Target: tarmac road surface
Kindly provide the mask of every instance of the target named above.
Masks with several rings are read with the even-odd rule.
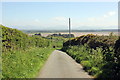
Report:
[[[76,63],[75,60],[74,60],[68,55],[64,52],[58,50],[54,50],[50,56],[49,57],[47,61],[41,70],[39,74],[38,78],[93,78],[85,72],[80,64]]]

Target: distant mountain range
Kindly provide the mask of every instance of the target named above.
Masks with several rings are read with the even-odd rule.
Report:
[[[20,30],[26,33],[49,33],[62,32],[68,32],[68,30]],[[100,30],[71,30],[71,32],[118,32],[118,29],[102,29]],[[119,30],[120,32],[120,29]]]

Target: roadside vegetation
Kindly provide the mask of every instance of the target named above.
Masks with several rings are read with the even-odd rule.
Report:
[[[69,38],[65,38],[60,36],[54,37],[56,36],[48,36],[45,38],[49,39],[51,44],[49,45],[52,47],[56,49],[61,49],[63,47],[63,43],[67,41],[68,39]]]
[[[117,79],[115,78],[120,78],[120,52],[119,54],[120,50],[120,38],[117,37],[119,36],[115,36],[112,32],[109,36],[103,36],[93,35],[91,34],[85,35],[72,39],[69,41],[64,42],[62,50],[64,51],[74,59],[83,66],[84,70],[88,72],[88,73],[96,78],[106,78],[104,79],[110,78],[115,79],[113,78]]]
[[[51,47],[51,43],[49,39],[44,38],[40,36],[35,35],[31,36],[29,36],[21,31],[18,31],[20,30],[10,28],[0,25],[0,27],[2,30],[2,77],[5,78],[32,78],[36,77],[36,76],[40,69],[43,65],[52,51],[55,49]]]
[[[2,30],[2,40],[2,78],[32,78],[36,77],[39,71],[42,67],[52,51],[56,49],[60,49],[63,51],[67,52],[68,56],[69,55],[84,67],[84,70],[88,72],[91,75],[97,78],[119,78],[120,74],[120,38],[119,38],[112,33],[108,36],[101,36],[89,34],[74,38],[71,38],[70,42],[69,40],[70,39],[59,36],[55,37],[56,36],[51,36],[43,37],[39,35],[32,35],[30,36],[16,29],[9,28],[4,26],[0,25],[0,27]]]
[[[17,51],[18,50],[9,52],[7,54],[3,54],[2,57],[3,61],[1,62],[3,63],[2,66],[3,64],[2,69],[3,71],[2,72],[3,78],[31,78],[36,77],[36,76],[39,72],[39,71],[42,67],[50,54],[51,52],[52,54],[53,49],[51,48],[40,48],[34,47],[34,48],[32,47],[31,49],[27,49],[24,51],[25,50]]]

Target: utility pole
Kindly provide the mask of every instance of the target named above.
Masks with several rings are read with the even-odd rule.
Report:
[[[70,42],[71,34],[71,21],[69,17],[69,45],[71,45],[71,40]]]

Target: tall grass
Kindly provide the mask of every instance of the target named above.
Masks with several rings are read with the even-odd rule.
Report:
[[[3,77],[4,78],[31,78],[36,77],[36,76],[43,65],[52,51],[54,50],[50,48],[41,48],[33,47],[29,49],[28,49],[25,51],[15,51],[9,52],[5,54],[2,55],[2,59],[3,59],[2,63],[3,73],[2,71]]]

